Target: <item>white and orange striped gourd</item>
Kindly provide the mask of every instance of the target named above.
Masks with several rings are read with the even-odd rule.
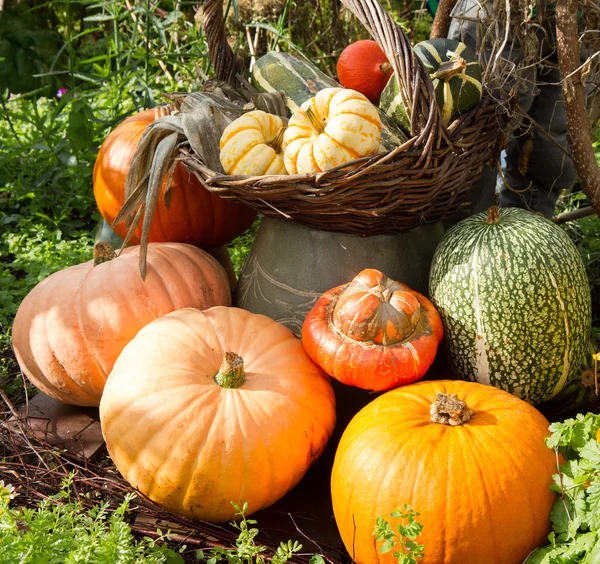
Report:
[[[285,123],[279,116],[273,115],[260,110],[254,110],[246,113],[229,124],[225,129],[220,140],[220,161],[227,175],[278,175],[287,173],[283,160],[282,147],[282,140],[285,129]]]
[[[381,121],[377,110],[364,95],[351,89],[333,88],[325,88],[304,103],[291,117],[283,139],[285,166],[289,174],[299,174],[320,172],[374,153],[379,149],[381,134]]]

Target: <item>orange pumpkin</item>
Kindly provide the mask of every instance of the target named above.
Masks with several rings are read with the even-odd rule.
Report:
[[[420,514],[416,519],[424,526],[418,542],[426,546],[422,564],[514,564],[523,561],[536,546],[545,542],[549,529],[549,515],[556,496],[548,489],[557,470],[555,454],[544,445],[549,423],[535,408],[504,391],[477,383],[458,381],[433,381],[418,383],[383,394],[360,411],[344,431],[336,453],[331,480],[332,499],[335,518],[346,548],[359,564],[391,563],[396,561],[390,553],[379,554],[372,532],[378,516],[382,516],[394,523],[389,514],[407,503]]]
[[[216,307],[205,311],[183,309],[164,316],[145,327],[122,352],[108,380],[100,407],[101,424],[108,450],[120,473],[137,489],[167,510],[210,522],[223,522],[233,518],[235,511],[230,502],[247,503],[249,514],[275,502],[296,484],[323,451],[335,425],[335,402],[330,380],[306,355],[299,340],[284,326],[264,316],[235,308]]]
[[[343,383],[367,389],[379,391],[410,383],[422,377],[434,360],[438,345],[443,336],[443,326],[440,316],[428,299],[404,285],[388,278],[378,270],[368,269],[359,273],[351,283],[339,286],[323,294],[305,319],[302,330],[303,343],[308,355],[331,376]]]
[[[38,284],[28,295],[18,309],[12,331],[13,347],[21,369],[34,385],[50,396],[66,404],[97,406],[108,374],[121,351],[143,326],[158,317],[179,308],[188,307],[208,308],[217,305],[230,305],[231,297],[227,276],[219,263],[207,253],[190,245],[171,243],[153,243],[148,247],[148,270],[145,282],[141,279],[138,269],[139,247],[129,247],[118,257],[96,265],[91,261],[56,272]]]
[[[225,200],[203,188],[198,179],[178,163],[174,173],[170,205],[168,210],[160,196],[150,229],[149,242],[180,242],[194,244],[206,249],[217,247],[230,241],[251,226],[257,212],[240,203]],[[93,171],[93,181],[94,193],[99,210],[106,221],[111,225],[123,205],[125,179],[138,144],[145,130],[155,119],[155,110],[145,110],[127,119],[110,134],[101,146]],[[121,222],[113,228],[122,239],[128,231],[125,223]],[[141,236],[141,221],[131,240],[131,244],[139,244]]]
[[[355,90],[366,96],[372,103],[378,104],[381,94],[392,74],[393,70],[385,54],[379,45],[374,40],[359,40],[348,45],[341,53],[337,63],[338,81],[346,88]]]

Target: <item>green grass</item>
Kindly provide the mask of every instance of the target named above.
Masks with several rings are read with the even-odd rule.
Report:
[[[15,507],[11,502],[13,493],[9,485],[0,482],[0,563],[12,564],[18,562],[25,564],[62,564],[68,562],[93,562],[97,564],[175,564],[184,562],[183,557],[165,544],[168,533],[157,540],[146,538],[136,540],[126,520],[134,496],[128,493],[116,511],[109,511],[106,501],[87,510],[80,499],[71,499],[71,482],[65,479],[62,490],[57,494],[44,499],[34,508]]]
[[[62,564],[66,563],[113,564],[178,564],[186,562],[204,562],[211,564],[226,562],[233,564],[284,564],[303,548],[298,541],[281,542],[270,556],[267,551],[267,547],[256,542],[258,533],[257,520],[246,519],[247,503],[240,509],[235,504],[237,521],[230,524],[239,533],[234,547],[216,547],[205,550],[192,550],[181,544],[177,551],[166,545],[170,538],[169,531],[158,531],[157,538],[144,537],[139,539],[134,536],[129,521],[135,494],[127,494],[116,509],[111,510],[108,502],[97,501],[90,509],[89,499],[82,499],[74,486],[75,473],[70,475],[62,481],[62,488],[57,494],[44,498],[31,508],[18,505],[18,496],[12,486],[0,480],[0,564]],[[319,555],[312,555],[309,564],[324,564],[324,559]]]

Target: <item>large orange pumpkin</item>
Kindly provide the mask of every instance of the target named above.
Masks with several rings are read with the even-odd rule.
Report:
[[[346,548],[358,564],[395,563],[391,553],[379,554],[372,532],[379,515],[394,523],[389,514],[407,503],[420,514],[417,519],[424,527],[418,542],[426,546],[422,564],[514,564],[522,562],[534,547],[544,542],[549,531],[549,516],[555,497],[549,488],[557,468],[555,454],[546,447],[544,440],[548,433],[548,422],[535,408],[504,391],[477,383],[458,381],[432,381],[415,384],[385,393],[360,411],[344,431],[336,453],[331,481],[334,515]]]
[[[284,326],[266,317],[235,308],[216,307],[203,312],[192,309],[183,309],[164,316],[145,327],[123,351],[109,377],[100,406],[102,429],[108,450],[119,471],[132,485],[167,510],[210,522],[223,522],[233,518],[235,511],[230,502],[247,503],[249,514],[275,502],[296,484],[322,452],[333,430],[335,422],[335,400],[330,380],[306,355],[299,340]]]
[[[371,390],[379,391],[410,383],[422,377],[434,360],[439,343],[443,336],[443,326],[440,316],[428,299],[400,283],[390,279],[377,269],[366,269],[361,272],[348,284],[341,285],[323,294],[304,320],[302,331],[303,344],[309,356],[331,376],[343,383]]]
[[[142,327],[161,315],[183,307],[209,308],[215,305],[230,305],[231,297],[227,276],[219,263],[207,253],[190,245],[171,243],[152,243],[148,249],[148,269],[145,281],[141,279],[138,268],[139,246],[127,248],[119,257],[96,265],[91,261],[56,272],[38,284],[28,295],[19,307],[12,330],[13,347],[21,369],[36,386],[51,397],[68,404],[98,406],[108,374],[120,352]]]
[[[217,247],[230,241],[249,227],[256,215],[255,211],[240,203],[225,200],[203,188],[198,179],[180,164],[176,165],[174,174],[170,205],[167,209],[161,196],[150,228],[149,242],[180,242],[194,244],[206,249]],[[138,144],[145,130],[155,119],[155,110],[145,110],[125,120],[110,134],[101,146],[93,171],[94,194],[100,211],[106,221],[111,225],[123,205],[125,179]],[[125,223],[121,222],[113,228],[122,239],[128,231]],[[131,240],[132,245],[139,243],[141,236],[141,221]]]

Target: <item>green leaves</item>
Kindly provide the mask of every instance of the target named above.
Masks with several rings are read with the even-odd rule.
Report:
[[[258,533],[258,528],[250,526],[256,525],[257,521],[244,517],[249,507],[246,501],[240,509],[236,502],[231,502],[236,510],[236,515],[242,518],[238,522],[234,521],[230,524],[240,532],[236,541],[236,548],[230,548],[218,547],[212,548],[209,554],[202,550],[196,552],[197,558],[207,564],[216,564],[220,562],[227,562],[231,564],[265,564],[269,562],[273,564],[284,564],[290,560],[302,549],[302,545],[297,541],[282,542],[269,560],[262,554],[267,550],[266,546],[256,544],[254,540]],[[313,555],[310,560],[310,564],[324,564],[324,560],[321,555]]]
[[[92,108],[85,102],[81,100],[77,100],[73,102],[69,116],[66,132],[70,142],[77,151],[88,151],[93,145],[95,129],[93,123],[94,118]]]
[[[63,489],[57,494],[41,501],[35,509],[17,508],[10,506],[11,495],[0,496],[0,561],[5,562],[21,562],[35,564],[62,564],[66,562],[93,562],[97,564],[181,564],[185,561],[180,554],[168,548],[164,543],[170,536],[160,534],[158,539],[145,538],[136,542],[126,521],[133,495],[128,494],[116,511],[109,511],[107,502],[86,510],[81,501],[70,499],[71,480],[66,479],[63,484]],[[0,482],[0,490],[11,492],[8,487]]]
[[[414,540],[422,533],[423,526],[414,519],[420,514],[415,512],[410,505],[404,504],[404,512],[399,509],[394,510],[390,515],[393,519],[400,519],[401,523],[396,523],[395,528],[382,517],[378,517],[373,533],[376,541],[383,541],[379,548],[379,552],[383,554],[394,550],[393,555],[397,560],[398,564],[417,564],[417,559],[424,556],[425,547]]]
[[[528,557],[525,564],[592,564],[600,561],[600,445],[596,438],[600,424],[600,415],[589,413],[585,415],[580,414],[574,419],[568,419],[550,426],[552,434],[546,441],[548,446],[564,456],[565,461],[560,467],[560,474],[554,475],[554,483],[550,488],[558,494],[550,516],[552,531],[549,537],[550,546],[538,549]]]

